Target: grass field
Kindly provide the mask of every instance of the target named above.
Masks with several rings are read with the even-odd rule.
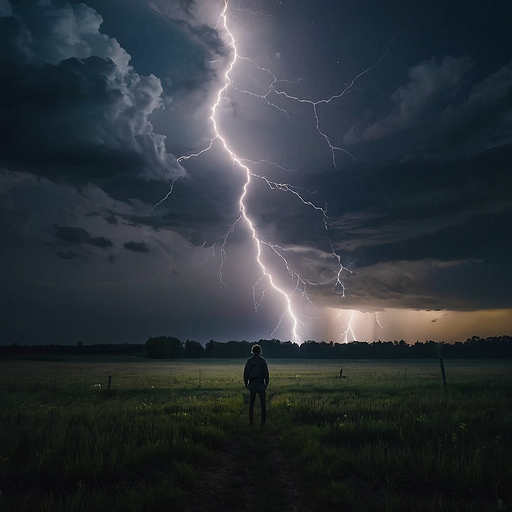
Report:
[[[244,360],[197,360],[157,362],[140,358],[81,358],[43,361],[13,360],[0,362],[0,511],[206,511],[210,510],[321,511],[483,511],[512,510],[512,361],[445,361],[448,385],[445,396],[438,360],[368,361],[268,360],[272,379],[267,391],[268,421],[266,428],[250,427],[247,420],[248,397],[241,380]],[[112,378],[111,389],[107,390],[109,374]]]

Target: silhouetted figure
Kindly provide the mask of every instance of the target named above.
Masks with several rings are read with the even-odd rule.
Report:
[[[257,393],[260,397],[261,409],[261,425],[265,424],[266,418],[266,390],[269,380],[269,374],[267,362],[261,355],[261,347],[255,343],[252,348],[253,356],[248,359],[245,365],[243,378],[246,387],[250,392],[249,418],[249,422],[253,424],[254,408]]]

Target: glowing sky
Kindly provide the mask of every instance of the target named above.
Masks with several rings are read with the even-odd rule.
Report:
[[[511,39],[512,5],[507,1],[466,3],[462,16],[458,1],[404,2],[313,0],[239,0],[227,3],[210,0],[106,0],[66,1],[0,0],[0,343],[143,343],[149,336],[168,335],[196,341],[271,338],[292,341],[295,317],[297,341],[454,340],[512,333],[512,170],[512,64]],[[265,271],[257,261],[257,238]],[[283,293],[272,289],[268,275]]]

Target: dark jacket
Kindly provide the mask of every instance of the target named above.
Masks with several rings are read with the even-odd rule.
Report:
[[[269,375],[268,366],[266,360],[259,355],[254,355],[246,361],[243,378],[245,384],[249,389],[254,388],[255,391],[263,385],[265,389],[269,381]]]

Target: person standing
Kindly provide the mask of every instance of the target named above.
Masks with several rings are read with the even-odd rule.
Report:
[[[246,387],[250,392],[249,419],[250,424],[253,424],[254,414],[254,407],[257,393],[259,395],[261,407],[261,425],[264,425],[266,421],[266,391],[269,381],[269,372],[267,362],[261,355],[261,345],[254,344],[251,351],[253,355],[246,361],[244,369],[243,379]]]

